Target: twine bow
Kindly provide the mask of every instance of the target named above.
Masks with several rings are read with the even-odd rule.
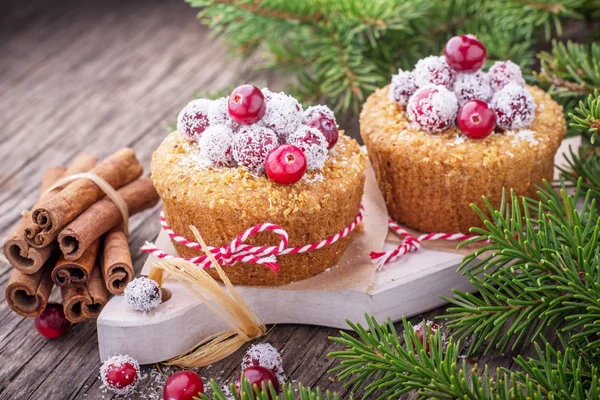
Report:
[[[385,252],[371,252],[370,255],[372,262],[378,265],[377,270],[381,270],[385,265],[398,259],[409,252],[415,252],[419,250],[423,241],[445,240],[452,241],[464,241],[475,237],[478,235],[470,235],[459,233],[428,233],[415,236],[403,228],[390,218],[388,221],[388,227],[404,240],[393,250]]]
[[[321,248],[330,245],[347,236],[360,224],[364,217],[364,208],[361,203],[358,215],[352,223],[330,237],[314,243],[295,247],[288,247],[289,243],[288,233],[278,225],[270,223],[262,223],[248,229],[240,234],[228,245],[221,247],[213,247],[207,246],[208,251],[220,265],[233,265],[239,262],[265,265],[274,272],[278,272],[277,256],[281,255],[301,253]],[[189,258],[182,258],[171,255],[161,250],[152,243],[148,242],[139,250],[151,254],[160,259],[168,260],[177,258],[190,262],[203,268],[209,268],[213,265],[207,254]],[[170,228],[162,211],[160,217],[161,227],[175,243],[198,250],[203,250],[200,243],[191,241],[180,235]],[[255,246],[247,244],[248,239],[261,232],[269,231],[279,235],[280,240],[277,246]]]

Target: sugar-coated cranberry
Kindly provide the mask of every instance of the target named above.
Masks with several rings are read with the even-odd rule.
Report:
[[[491,105],[497,116],[497,125],[503,129],[518,129],[528,127],[533,122],[535,115],[535,111],[536,105],[534,99],[526,88],[514,83],[509,83],[501,90],[495,94],[492,100]]]
[[[454,92],[456,95],[460,106],[461,105],[470,100],[478,100],[489,101],[491,98],[493,93],[487,75],[483,71],[479,71],[472,73],[458,73],[454,83]]]
[[[238,133],[234,135],[232,146],[233,156],[238,165],[245,167],[255,174],[260,175],[264,173],[265,169],[265,163],[268,153],[279,145],[279,139],[276,133],[271,129],[257,125],[251,125],[249,126],[243,126]]]
[[[241,124],[252,124],[257,122],[262,118],[265,113],[266,107],[266,103],[264,95],[258,87],[249,84],[236,87],[228,98],[228,112],[232,120]]]
[[[127,284],[123,293],[129,306],[135,311],[149,312],[153,310],[161,304],[162,300],[161,290],[157,282],[144,276],[132,280],[132,281]]]
[[[240,124],[232,120],[229,114],[228,109],[228,97],[223,97],[216,100],[211,101],[210,106],[208,112],[208,117],[209,125],[213,126],[220,125],[225,125],[235,132],[240,128]]]
[[[449,127],[455,122],[458,110],[458,102],[455,94],[442,86],[429,85],[418,90],[415,93],[410,99],[407,108],[408,116],[410,120],[418,125],[423,129],[430,132],[439,132]]]
[[[415,80],[418,87],[423,87],[431,84],[444,86],[451,89],[455,76],[455,72],[446,62],[445,57],[439,56],[429,56],[420,60],[419,60],[415,66],[414,72],[415,76]]]
[[[195,371],[185,370],[184,371],[180,371],[170,376],[165,385],[163,391],[163,400],[192,400],[196,397],[199,397],[199,393],[204,393],[204,386],[202,380]]]
[[[118,355],[110,358],[101,366],[100,371],[101,378],[106,388],[119,395],[127,395],[133,393],[139,382],[140,370],[138,362],[130,356],[124,355]]]
[[[209,109],[211,105],[211,101],[206,99],[198,99],[190,102],[182,109],[177,118],[177,131],[185,136],[189,139],[194,141],[198,140],[204,131],[209,125],[209,118],[208,120]]]
[[[282,384],[285,380],[285,372],[284,372],[282,359],[277,349],[268,343],[257,343],[259,344],[252,345],[246,352],[242,359],[241,366],[242,370],[252,366],[259,366],[264,367],[272,371],[277,378],[279,383]]]
[[[306,125],[318,129],[323,134],[328,143],[328,149],[332,149],[335,145],[337,143],[339,134],[334,114],[328,107],[321,105],[310,107],[304,112],[302,122]]]
[[[50,339],[58,338],[64,334],[70,327],[70,322],[66,319],[62,305],[53,303],[49,303],[46,307],[44,311],[39,315],[35,317],[34,324],[37,331],[43,336]]]
[[[279,383],[276,377],[272,371],[261,366],[251,366],[243,370],[241,375],[238,379],[235,386],[238,396],[241,397],[241,378],[242,376],[249,382],[253,389],[255,396],[263,390],[263,384],[267,391],[269,390],[269,382],[272,383],[273,387],[276,392],[279,392]],[[269,399],[273,399],[272,398],[269,392]],[[257,388],[254,387],[256,384]]]
[[[324,135],[317,129],[303,125],[302,124],[297,130],[288,136],[288,144],[291,144],[301,149],[305,155],[307,163],[307,169],[310,170],[321,169],[324,165],[328,155],[328,143]]]
[[[259,122],[260,125],[270,128],[277,133],[282,143],[285,143],[287,136],[296,130],[301,123],[303,114],[301,105],[296,99],[284,93],[278,93],[272,92],[265,88],[262,90],[267,102],[267,108],[264,116]]]
[[[416,81],[414,72],[410,71],[404,71],[399,69],[397,74],[392,75],[389,94],[389,100],[397,103],[401,106],[405,106],[407,104],[410,97],[418,88]]]
[[[510,83],[513,83],[524,87],[525,84],[520,67],[509,60],[507,61],[496,61],[489,70],[488,75],[493,91],[498,91]]]
[[[444,49],[445,59],[450,67],[457,71],[464,72],[474,72],[479,70],[485,63],[487,54],[486,49],[482,43],[473,35],[460,35],[452,38],[447,42]]]
[[[232,143],[234,135],[231,129],[225,125],[216,125],[208,128],[204,133],[199,141],[200,153],[201,156],[209,160],[214,167],[234,167],[236,163],[233,157],[232,148]]]
[[[307,165],[306,158],[303,151],[294,145],[285,144],[279,146],[273,150],[267,155],[265,167],[266,167],[266,174],[270,180],[280,184],[293,184],[300,180],[306,171]]]
[[[426,354],[430,356],[430,346],[429,342],[428,335],[435,335],[440,327],[431,321],[427,321],[425,325],[422,322],[412,328],[416,333],[419,340],[422,345],[425,345]]]
[[[458,115],[458,127],[467,137],[475,139],[485,138],[492,133],[496,125],[496,115],[488,103],[480,100],[472,100],[465,103],[460,109]]]

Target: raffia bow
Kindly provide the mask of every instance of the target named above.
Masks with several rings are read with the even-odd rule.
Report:
[[[266,327],[252,311],[230,281],[217,260],[216,254],[208,248],[196,227],[190,226],[198,244],[204,252],[206,257],[217,272],[224,285],[224,287],[203,269],[199,268],[191,261],[178,258],[173,258],[156,262],[152,267],[149,277],[158,282],[160,286],[169,275],[176,279],[198,298],[228,325],[230,329],[215,334],[203,340],[187,352],[167,361],[167,364],[185,367],[196,367],[207,366],[228,356],[233,353],[245,343],[266,334]]]

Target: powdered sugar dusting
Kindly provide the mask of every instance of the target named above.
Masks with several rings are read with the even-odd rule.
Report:
[[[265,115],[259,122],[260,125],[270,128],[276,132],[282,142],[286,142],[286,137],[296,130],[301,123],[303,115],[302,112],[302,107],[296,99],[284,93],[273,93],[266,88],[261,90],[265,96],[267,103]]]
[[[493,91],[498,91],[510,83],[514,83],[520,86],[525,86],[525,82],[523,78],[521,69],[518,65],[509,60],[505,61],[497,61],[489,70],[488,74]]]
[[[526,88],[514,83],[509,83],[501,90],[495,94],[492,100],[491,105],[496,113],[498,126],[504,129],[518,129],[528,127],[533,122],[535,115],[535,101],[529,92]]]
[[[161,304],[161,292],[157,282],[145,277],[139,277],[128,283],[124,291],[124,295],[129,306],[136,311],[149,312],[153,310]]]
[[[303,113],[302,123],[307,124],[313,118],[318,115],[321,115],[331,120],[335,121],[335,116],[332,110],[328,107],[324,105],[318,105],[312,106],[307,108]]]
[[[423,87],[429,84],[446,86],[446,87],[451,88],[455,77],[455,72],[447,63],[444,56],[429,56],[418,61],[414,68],[415,80],[418,87]]]
[[[282,359],[278,351],[270,343],[260,343],[251,346],[246,352],[242,360],[241,365],[242,371],[251,366],[261,366],[270,370],[275,374],[280,385],[284,383],[286,379],[284,370],[282,364]]]
[[[177,131],[191,140],[198,140],[201,135],[208,126],[209,122],[208,116],[210,107],[212,102],[206,99],[198,99],[190,102],[182,109],[178,115],[177,122]]]
[[[300,148],[305,154],[307,162],[307,170],[321,169],[324,165],[328,155],[328,146],[327,141],[322,133],[317,129],[302,125],[301,127],[289,135],[287,142]]]
[[[454,91],[458,99],[459,105],[461,105],[470,100],[478,100],[489,101],[493,94],[489,81],[489,79],[485,73],[481,71],[478,71],[474,73],[461,73],[457,74],[454,84]]]
[[[210,125],[225,125],[233,131],[237,131],[239,129],[240,125],[232,120],[229,116],[228,109],[228,98],[222,96],[222,98],[212,101],[209,109],[208,118]]]
[[[465,135],[461,134],[460,135],[456,135],[456,139],[452,142],[449,142],[448,145],[453,146],[455,146],[464,143],[467,139],[467,137]]]
[[[423,129],[432,132],[438,132],[444,130],[455,122],[458,111],[458,102],[455,94],[442,86],[428,85],[418,90],[410,99],[407,108],[408,116],[411,121],[417,124]]]
[[[217,167],[234,167],[236,163],[233,157],[232,150],[233,133],[231,129],[225,125],[216,125],[206,129],[201,138],[199,143],[200,147],[200,156],[206,159],[210,160],[211,165]]]
[[[103,386],[107,388],[117,395],[127,395],[132,394],[139,383],[140,377],[140,367],[138,361],[129,356],[120,354],[110,358],[104,362],[100,368],[100,376],[103,383]],[[128,363],[134,367],[136,374],[134,381],[131,384],[121,388],[114,385],[107,381],[109,369],[118,368]]]
[[[418,88],[416,82],[414,73],[411,71],[404,71],[399,69],[397,74],[392,75],[390,90],[388,95],[390,100],[395,102],[402,106],[407,104],[410,97]]]
[[[525,129],[519,130],[506,130],[505,135],[509,137],[515,137],[511,141],[512,144],[516,144],[520,140],[524,140],[534,145],[539,143],[535,136],[536,136],[536,132],[531,130]]]

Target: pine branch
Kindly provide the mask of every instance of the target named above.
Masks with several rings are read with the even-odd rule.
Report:
[[[599,134],[600,126],[600,94],[597,89],[587,97],[587,102],[581,101],[579,103],[579,107],[575,108],[574,112],[569,114],[569,116],[572,120],[570,126],[583,132],[584,134],[589,136],[592,144],[596,141],[595,140]]]
[[[503,200],[499,210],[495,210],[486,199],[487,215],[474,205],[486,228],[472,228],[480,237],[461,243],[465,244],[485,240],[490,242],[465,258],[460,269],[480,292],[480,297],[455,290],[452,298],[443,298],[453,305],[442,318],[449,318],[448,326],[461,338],[473,335],[468,353],[495,348],[502,351],[508,347],[515,349],[518,345],[538,339],[545,333],[558,329],[569,334],[573,344],[582,345],[589,354],[600,355],[600,320],[595,310],[600,310],[600,222],[591,190],[584,195],[579,180],[573,196],[567,195],[564,189],[557,194],[548,183],[538,191],[540,201],[518,197],[512,192],[509,201]],[[579,212],[577,206],[579,200],[584,201]]]
[[[538,55],[541,65],[541,71],[536,77],[541,83],[550,85],[551,93],[558,96],[577,97],[592,93],[596,88],[600,87],[600,46],[595,43],[588,45],[577,44],[570,42],[564,43],[552,41],[552,53],[543,52]]]
[[[487,366],[480,370],[476,364],[470,367],[461,355],[461,342],[450,337],[446,344],[439,331],[434,334],[429,331],[424,334],[423,344],[409,322],[403,320],[404,332],[400,340],[391,320],[379,325],[373,317],[367,316],[367,330],[359,324],[348,323],[357,337],[344,332],[330,339],[344,346],[343,350],[328,355],[341,360],[340,365],[331,371],[338,373],[339,378],[347,381],[346,386],[356,393],[361,387],[364,391],[363,399],[395,399],[404,394],[415,391],[420,399],[532,399],[598,399],[598,368],[586,365],[583,358],[570,351],[564,353],[547,351],[545,356],[538,359],[525,360],[521,357],[516,361],[521,363],[529,373],[497,370],[494,379]],[[561,371],[560,366],[566,365],[575,366],[570,373]]]
[[[588,146],[582,146],[576,154],[570,147],[570,157],[566,158],[569,168],[559,166],[562,177],[573,184],[576,184],[580,179],[582,187],[590,190],[595,197],[600,197],[600,151],[598,147]]]

